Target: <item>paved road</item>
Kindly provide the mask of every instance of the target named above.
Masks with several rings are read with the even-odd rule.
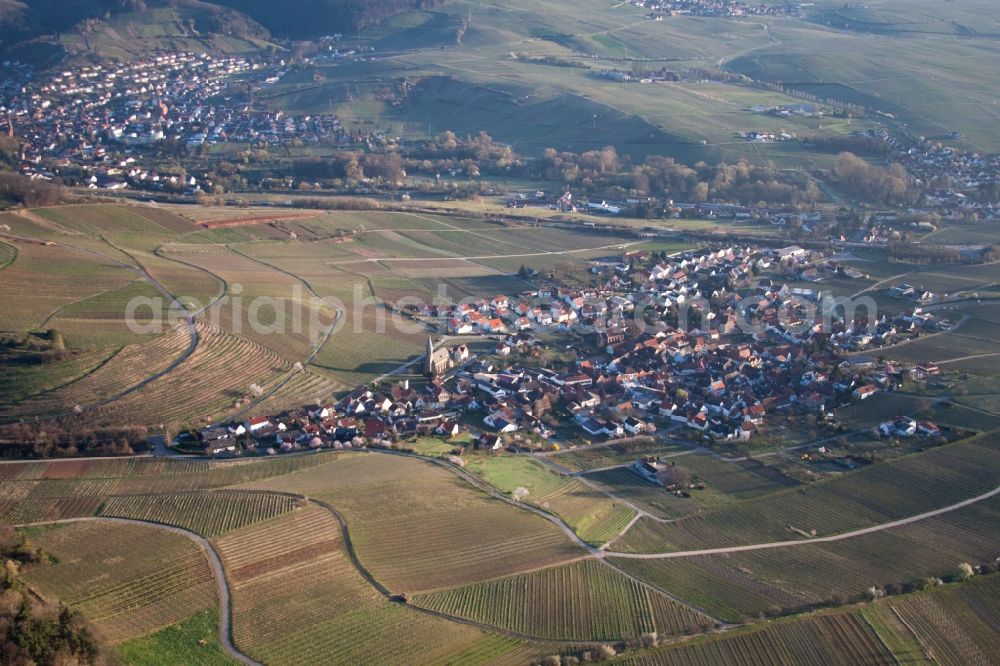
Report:
[[[826,537],[716,548],[665,553],[606,553],[611,557],[629,559],[664,559],[721,554],[790,547],[840,541],[878,532],[910,524],[957,510],[990,498],[1000,494],[1000,485],[992,490],[978,496],[941,508],[902,519]]]
[[[131,519],[103,517],[81,517],[66,519],[20,524],[15,527],[22,527],[92,521],[100,521],[132,524],[162,529],[188,537],[200,546],[208,559],[213,571],[213,576],[216,582],[219,601],[219,639],[224,650],[233,658],[248,666],[264,666],[237,650],[231,639],[231,608],[230,591],[219,556],[208,541],[196,533],[177,527]]]

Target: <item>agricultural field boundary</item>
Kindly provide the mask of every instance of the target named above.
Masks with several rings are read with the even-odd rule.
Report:
[[[992,490],[977,496],[940,508],[893,521],[830,536],[798,540],[773,542],[697,550],[681,551],[665,553],[608,553],[602,550],[602,556],[606,553],[612,557],[626,559],[664,559],[682,557],[692,557],[798,546],[841,541],[910,524],[951,512],[993,497],[1000,494],[1000,485]]]
[[[229,583],[219,556],[209,541],[197,533],[183,528],[157,521],[103,516],[98,515],[14,524],[16,528],[76,523],[87,521],[106,521],[156,527],[187,536],[198,544],[205,552],[212,566],[217,585],[220,603],[220,640],[229,654],[248,666],[265,666],[245,655],[236,648],[231,636],[232,614]],[[253,490],[219,489],[208,491],[190,491],[186,494],[229,493],[243,493],[284,496],[311,503],[330,513],[339,522],[344,542],[344,550],[355,569],[381,596],[394,603],[400,603],[400,599],[380,582],[363,564],[355,551],[346,519],[334,506],[324,501],[289,492],[272,490]],[[544,638],[507,629],[407,603],[406,607],[416,612],[520,640],[550,644],[554,643],[575,646],[588,646],[611,645],[616,641],[588,641]],[[145,493],[140,496],[156,497],[165,493]],[[656,589],[635,578],[635,581],[650,589]],[[580,559],[586,559],[590,555],[584,554]],[[613,570],[618,568],[608,564]],[[517,505],[521,508],[533,508]]]
[[[557,516],[537,507],[520,502],[504,494],[492,486],[460,468],[445,461],[416,454],[378,449],[370,449],[379,453],[419,458],[446,468],[488,494],[515,506],[536,513],[557,525],[578,545],[596,558],[649,559],[662,559],[742,552],[841,541],[914,523],[955,511],[991,498],[1000,494],[1000,486],[977,496],[969,498],[950,505],[900,519],[834,535],[807,539],[760,543],[718,548],[658,553],[625,553],[605,550],[588,544],[578,537],[574,531]]]
[[[313,287],[307,280],[300,276],[244,253],[226,244],[226,249],[232,252],[277,272],[282,273],[300,282],[310,293],[315,298],[326,301]],[[324,333],[322,339],[318,341],[309,354],[302,362],[303,366],[312,365],[317,355],[328,342],[344,315],[343,309],[335,307],[335,317]],[[298,373],[294,368],[281,380],[274,386],[237,412],[231,415],[231,418],[239,418],[286,386]],[[226,289],[228,292],[228,286],[226,282]]]
[[[200,343],[200,335],[194,320],[197,313],[191,313],[185,317],[184,324],[189,336],[189,344],[187,349],[177,358],[172,361],[167,367],[118,393],[97,403],[89,405],[83,409],[90,410],[100,408],[114,403],[146,386],[152,382],[165,376],[181,365],[184,361],[190,358]],[[0,234],[11,239],[32,243],[40,243],[52,244],[96,256],[127,270],[137,273],[147,280],[180,310],[182,306],[170,292],[141,266],[133,266],[97,251],[70,244],[5,233]],[[45,418],[50,420],[70,415],[70,411],[62,414],[53,415]]]
[[[660,559],[697,556],[787,547],[844,540],[909,524],[951,512],[991,498],[1000,494],[1000,486],[980,495],[950,505],[898,520],[840,534],[808,540],[775,542],[701,550],[643,554],[610,552],[596,548],[584,542],[560,518],[536,507],[516,501],[473,475],[442,460],[408,453],[375,449],[379,453],[415,458],[446,468],[481,491],[516,507],[540,515],[556,525],[586,552],[579,559],[593,558],[653,591],[663,594],[685,606],[712,617],[704,611],[681,600],[656,586],[646,583],[623,571],[613,563],[613,558],[632,559]],[[257,662],[238,651],[231,639],[232,615],[229,584],[217,553],[206,538],[186,529],[153,521],[99,516],[88,516],[19,524],[15,527],[39,526],[101,520],[158,527],[189,537],[201,547],[210,561],[216,581],[220,603],[220,641],[229,654],[243,663],[252,666],[259,666]],[[346,554],[359,574],[382,596],[396,604],[402,600],[384,586],[365,566],[356,553],[346,519],[335,507],[324,501],[289,492],[275,491],[257,491],[263,494],[274,494],[303,500],[315,504],[333,515],[340,525]],[[521,640],[563,643],[581,646],[580,640],[555,640],[529,635],[410,604],[405,605],[417,612]],[[587,645],[600,645],[602,642],[592,642]],[[228,492],[223,489],[211,492]]]
[[[206,556],[212,568],[219,599],[219,634],[220,642],[227,653],[235,659],[248,666],[263,666],[238,650],[233,643],[231,637],[231,605],[229,584],[225,576],[221,561],[215,550],[206,539],[195,533],[185,529],[160,523],[122,518],[92,516],[28,523],[15,525],[15,527],[26,527],[65,524],[92,521],[103,521],[144,526],[152,526],[185,536],[195,542]]]
[[[615,643],[615,641],[584,641],[569,639],[556,639],[539,637],[510,630],[486,623],[479,622],[465,618],[407,603],[405,607],[420,613],[484,630],[493,633],[498,633],[516,639],[537,642],[563,644],[575,646],[595,646]],[[341,513],[332,505],[322,500],[307,498],[311,502],[327,511],[334,516],[340,525],[344,542],[345,551],[358,572],[383,596],[390,601],[399,602],[398,597],[380,583],[363,564],[357,555],[351,539],[347,522]]]

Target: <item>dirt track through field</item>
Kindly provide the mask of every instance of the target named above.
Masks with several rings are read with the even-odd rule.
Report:
[[[990,498],[1000,494],[1000,485],[984,494],[944,507],[905,518],[831,536],[798,540],[774,542],[697,550],[681,551],[665,553],[606,553],[611,557],[627,559],[663,559],[721,554],[800,546],[841,541],[910,524],[957,510]]]
[[[3,233],[1,235],[17,241],[49,244],[93,255],[139,275],[149,281],[149,283],[167,298],[178,312],[186,312],[183,324],[189,334],[189,346],[164,369],[147,377],[136,384],[127,388],[113,396],[87,406],[84,410],[92,410],[109,405],[141,389],[156,380],[170,373],[192,356],[200,342],[200,336],[194,318],[209,306],[194,312],[188,312],[172,293],[136,261],[136,267],[92,249],[82,247],[67,243]],[[67,416],[74,412],[53,415],[43,419],[55,419]],[[108,242],[109,247],[115,247]]]

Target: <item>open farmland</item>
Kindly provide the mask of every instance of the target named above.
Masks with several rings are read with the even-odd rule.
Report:
[[[848,475],[804,486],[782,490],[752,501],[697,514],[672,523],[660,523],[643,517],[615,544],[615,549],[636,552],[657,552],[726,546],[801,538],[805,535],[825,536],[917,514],[972,497],[997,487],[1000,454],[992,437],[984,436],[972,440],[942,446],[877,465],[872,465]]]
[[[482,476],[488,483],[505,493],[518,495],[521,500],[539,507],[558,516],[586,542],[596,545],[600,545],[609,541],[620,533],[637,513],[625,503],[616,500],[578,479],[559,476],[537,461],[521,457],[500,456],[482,458],[469,463],[468,468]]]
[[[223,649],[219,639],[219,614],[216,608],[199,612],[180,622],[164,628],[149,635],[131,639],[120,644],[116,647],[127,663],[139,666],[168,666],[174,663],[198,664],[202,666],[236,666],[239,662],[227,654]]]
[[[705,626],[710,620],[633,581],[597,560],[587,560],[500,579],[414,598],[417,605],[545,638],[610,640],[634,637],[654,631],[664,635],[673,635]]]
[[[609,559],[612,563],[643,580],[723,619],[735,621],[765,613],[778,613],[805,609],[813,605],[840,604],[847,600],[864,599],[870,587],[899,586],[914,580],[950,575],[960,562],[988,562],[995,558],[1000,504],[993,498],[943,515],[882,531],[835,542],[798,545],[791,547],[657,560]]]
[[[437,465],[414,458],[374,453],[341,454],[328,464],[246,487],[294,492],[330,503],[345,515],[359,558],[378,580],[393,592],[412,593],[464,584],[570,560],[584,554],[561,531],[545,519],[484,494],[453,473]]]
[[[220,553],[231,583],[234,618],[233,635],[238,648],[269,664],[334,663],[381,664],[405,654],[409,664],[447,663],[457,659],[462,663],[505,663],[527,658],[524,644],[469,627],[420,614],[385,598],[362,577],[344,550],[340,526],[331,512],[314,505],[302,510],[222,536],[213,543]],[[260,617],[296,618],[290,625],[282,622],[260,623]]]
[[[691,455],[676,459],[675,464],[691,473],[694,480],[706,483],[719,492],[740,499],[747,499],[761,496],[786,488],[798,485],[798,482],[792,479],[779,470],[756,461],[727,462],[710,455]]]
[[[6,243],[0,242],[0,270],[3,270],[13,263],[17,256],[18,252],[17,248],[13,245]]]
[[[3,270],[3,279],[0,283],[0,295],[5,305],[0,317],[0,330],[21,332],[41,327],[61,310],[77,302],[120,289],[136,280],[135,273],[111,261],[71,248],[16,241],[11,241],[18,249],[16,260]]]
[[[727,563],[724,558],[704,557],[656,560],[608,559],[611,563],[634,576],[726,622],[738,622],[765,612],[789,607],[796,608],[806,604],[804,599],[775,585],[759,581]]]
[[[212,608],[217,603],[212,572],[205,554],[200,547],[185,536],[153,527],[119,523],[85,522],[40,530],[32,534],[32,541],[43,547],[57,559],[53,564],[32,568],[27,574],[28,581],[41,595],[60,600],[81,611],[109,641],[116,642],[147,634],[182,620],[199,611]]]
[[[697,512],[699,508],[698,504],[693,498],[681,498],[673,495],[662,486],[652,483],[626,467],[616,467],[616,468],[588,473],[587,478],[599,487],[616,496],[627,500],[652,515],[667,519],[677,518]],[[640,518],[640,522],[646,522],[649,518]]]
[[[845,598],[860,598],[871,585],[901,584],[916,578],[950,575],[959,562],[988,562],[996,558],[998,531],[997,525],[999,504],[994,498],[944,515],[889,530],[836,542],[801,545],[786,549],[762,550],[728,555],[710,556],[716,564],[723,563],[755,579],[782,589],[810,603],[827,603]]]

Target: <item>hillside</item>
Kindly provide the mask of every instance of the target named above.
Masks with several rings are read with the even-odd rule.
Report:
[[[215,3],[239,10],[265,26],[276,35],[289,38],[312,38],[332,33],[341,33],[373,26],[389,18],[413,9],[425,9],[441,4],[441,0],[291,0],[281,3],[276,3],[269,0],[214,0]]]
[[[437,0],[392,0],[385,2],[366,0],[291,0],[282,4],[260,0],[0,0],[0,53],[39,64],[52,64],[66,57],[90,57],[120,59],[151,50],[196,50],[220,53],[245,53],[266,47],[272,33],[282,38],[300,39],[370,27],[396,14],[437,4]]]

